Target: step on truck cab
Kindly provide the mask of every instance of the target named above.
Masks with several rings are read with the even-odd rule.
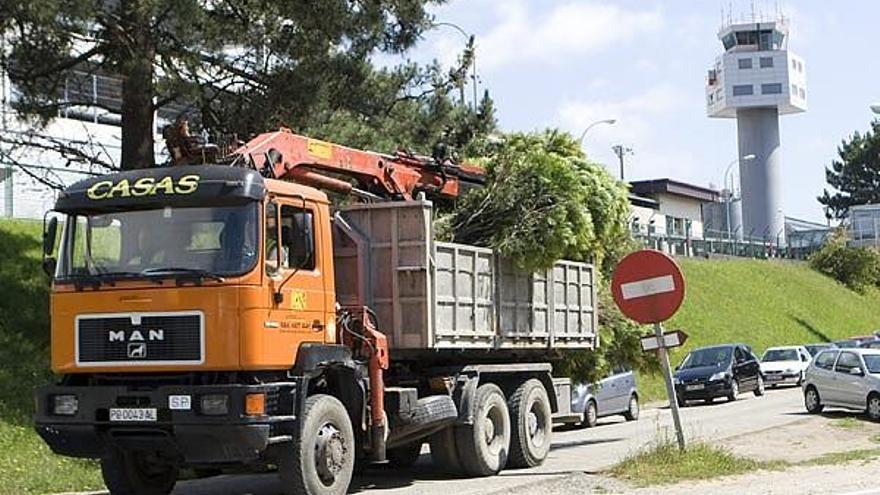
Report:
[[[554,348],[592,348],[596,342],[595,290],[592,265],[562,261],[545,273],[522,273],[487,249],[434,241],[430,200],[355,202],[332,209],[326,194],[310,186],[278,178],[256,167],[233,163],[150,168],[90,178],[63,191],[44,230],[44,266],[51,277],[51,363],[58,380],[36,391],[35,429],[56,454],[100,460],[104,479],[112,494],[170,493],[183,467],[201,472],[277,468],[286,494],[341,494],[347,491],[356,462],[412,464],[427,441],[435,464],[448,473],[482,476],[494,474],[504,468],[540,465],[549,451],[552,417],[570,414],[568,401],[556,399],[561,384],[550,376]],[[335,145],[323,143],[310,149],[325,159],[336,151]],[[266,155],[267,161],[283,162],[283,157]]]

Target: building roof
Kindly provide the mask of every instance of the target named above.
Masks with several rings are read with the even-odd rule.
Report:
[[[632,205],[637,206],[654,209],[659,209],[659,202],[653,199],[639,196],[634,194],[629,194],[628,198]]]
[[[668,178],[634,181],[630,182],[631,191],[634,195],[643,196],[649,196],[663,193],[692,199],[704,202],[712,202],[719,201],[720,197],[720,192],[716,190],[673,180]]]

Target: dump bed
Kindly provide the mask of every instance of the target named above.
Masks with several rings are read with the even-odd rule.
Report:
[[[351,205],[339,209],[334,226],[334,252],[337,299],[343,305],[367,305],[376,312],[381,330],[388,335],[392,349],[476,349],[545,350],[551,348],[593,348],[596,343],[596,294],[594,266],[586,263],[561,261],[545,272],[522,272],[488,248],[434,241],[431,204],[428,200]]]

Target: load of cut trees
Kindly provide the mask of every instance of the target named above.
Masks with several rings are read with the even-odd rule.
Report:
[[[553,130],[538,133],[519,133],[507,135],[499,141],[487,144],[483,156],[473,161],[485,167],[486,186],[467,193],[450,211],[441,213],[436,224],[438,236],[447,241],[487,247],[512,260],[518,268],[525,270],[541,270],[549,268],[558,260],[591,261],[599,265],[604,255],[627,238],[627,219],[629,206],[626,186],[612,177],[603,166],[588,161],[577,142],[569,134]]]

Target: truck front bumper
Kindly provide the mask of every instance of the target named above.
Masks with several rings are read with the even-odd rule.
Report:
[[[269,445],[291,438],[295,434],[300,395],[298,382],[263,385],[161,386],[148,389],[132,386],[48,386],[36,390],[35,426],[38,433],[55,453],[71,457],[102,458],[115,448],[160,451],[176,456],[188,465],[253,462],[262,458]],[[110,421],[110,408],[133,409],[155,409],[156,421]],[[227,411],[223,414],[206,414],[201,407],[202,396],[226,396]],[[265,394],[265,414],[246,415],[246,398],[249,394]],[[55,396],[76,396],[76,411],[65,415],[57,414],[54,408]],[[169,396],[189,396],[190,407],[184,410],[179,404],[172,410]]]

